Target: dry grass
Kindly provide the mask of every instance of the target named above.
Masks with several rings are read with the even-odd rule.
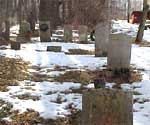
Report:
[[[31,77],[30,75],[30,80],[36,82],[40,82],[47,81],[52,78],[50,77],[52,76],[50,76],[46,74],[34,73],[32,73]]]
[[[25,112],[20,114],[18,111],[14,111],[12,114],[11,118],[14,124],[15,122],[16,124],[17,125],[21,125],[19,124],[28,125],[37,125],[37,122],[38,124],[41,120],[41,119],[38,112],[35,111],[31,109],[29,109]]]
[[[13,107],[11,104],[0,99],[0,108],[1,106],[0,111],[0,119],[7,117],[10,115],[12,107]]]
[[[96,53],[93,51],[86,50],[80,49],[71,49],[67,50],[70,51],[64,54],[75,55],[94,55]]]
[[[142,40],[140,44],[139,43],[140,47],[150,47],[150,41]],[[131,42],[134,44],[135,44],[135,38],[133,38]]]
[[[65,72],[65,73],[58,76],[56,76],[54,77],[54,81],[57,81],[62,83],[65,82],[72,82],[86,84],[90,83],[91,79],[91,77],[87,72],[83,71],[69,71]]]
[[[141,43],[140,46],[141,47],[150,47],[150,41],[148,42],[149,41],[145,41]]]
[[[105,70],[101,70],[89,71],[91,70],[85,71],[68,71],[63,74],[54,77],[54,81],[57,81],[62,83],[65,82],[72,82],[86,84],[93,83],[95,79],[104,78],[106,82],[113,83],[121,84],[123,83],[127,83],[138,82],[142,80],[142,75],[139,73],[141,72],[135,71],[132,69],[126,71],[122,70],[112,71],[113,70],[103,69]]]
[[[27,100],[32,99],[30,100],[36,101],[40,100],[40,97],[38,96],[32,95],[28,93],[24,93],[26,94],[16,95],[12,97],[16,97],[21,100]]]
[[[20,80],[21,81],[28,79],[30,75],[29,75],[28,71],[28,67],[29,63],[27,62],[25,62],[21,59],[8,58],[6,57],[1,56],[0,59],[0,84],[1,88],[0,86],[0,91],[7,91],[7,86],[11,86],[18,85]]]

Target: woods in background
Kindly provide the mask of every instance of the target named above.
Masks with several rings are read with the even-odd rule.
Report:
[[[101,20],[105,20],[106,15],[105,15],[103,15],[103,10],[107,10],[103,8],[106,1],[104,0],[52,0],[48,1],[48,0],[46,1],[51,3],[50,7],[51,9],[46,13],[50,13],[48,15],[49,21],[50,19],[52,29],[55,29],[57,26],[69,23],[75,26],[78,25],[84,24],[89,26],[90,27],[94,27],[97,22]],[[39,19],[39,6],[40,0],[0,0],[0,39],[9,40],[10,28],[12,26],[17,24],[21,24],[21,21],[26,21],[30,23],[31,29],[33,33],[35,29],[35,23],[37,23]],[[141,0],[108,0],[110,3],[110,11],[110,15],[107,15],[108,16],[112,19],[127,19],[132,11],[135,10],[141,10],[143,5],[143,1]],[[46,4],[42,6],[45,9]]]

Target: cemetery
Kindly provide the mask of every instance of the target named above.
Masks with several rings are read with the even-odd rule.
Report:
[[[150,0],[127,0],[123,1],[113,0],[4,0],[0,0],[0,125],[150,125],[150,47],[150,27],[145,28],[146,23],[146,16],[149,11]],[[132,11],[139,11],[143,12],[140,23],[130,23],[132,16]]]

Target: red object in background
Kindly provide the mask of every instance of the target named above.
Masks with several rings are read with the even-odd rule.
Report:
[[[132,24],[136,23],[140,23],[140,22],[142,18],[142,13],[144,12],[140,11],[133,11],[131,15],[131,22]]]
[[[140,22],[142,18],[142,13],[144,12],[140,11],[133,11],[131,15],[131,22],[132,24],[136,23],[140,23]],[[148,11],[147,18],[149,21],[150,19],[150,11]]]

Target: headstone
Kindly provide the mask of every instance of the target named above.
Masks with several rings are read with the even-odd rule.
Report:
[[[11,49],[16,50],[20,50],[21,46],[21,43],[19,42],[11,42]]]
[[[67,42],[71,42],[72,40],[72,25],[64,25],[64,41]]]
[[[83,93],[82,102],[83,106],[82,107],[82,125],[133,125],[133,111],[132,106],[133,108],[132,99],[132,93],[130,92],[121,91],[121,90],[98,89],[96,90],[90,90]]]
[[[30,42],[31,40],[31,35],[30,24],[28,22],[24,21],[22,23],[21,21],[19,35],[17,37],[17,41],[23,43]]]
[[[40,21],[40,41],[43,42],[50,42],[51,40],[50,35],[51,37],[50,32],[50,22],[48,21]]]
[[[108,68],[113,69],[128,69],[130,65],[131,55],[131,38],[127,35],[120,33],[116,34],[111,34],[110,36],[110,40],[108,52],[108,57],[107,61],[108,65]]]
[[[104,88],[105,88],[106,83],[104,78],[97,78],[99,79],[94,79],[94,85],[95,89]]]
[[[95,29],[95,56],[98,57],[103,57],[107,56],[108,51],[109,37],[110,27],[109,22],[105,21],[107,22],[102,22],[98,23]]]
[[[47,46],[47,51],[57,52],[61,52],[62,48],[61,46]]]
[[[87,39],[88,31],[88,27],[85,25],[80,25],[79,28],[79,42],[86,43],[87,43]]]

